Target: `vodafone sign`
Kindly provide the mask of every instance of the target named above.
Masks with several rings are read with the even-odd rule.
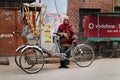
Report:
[[[97,36],[102,37],[120,37],[120,17],[106,16],[108,17],[104,16],[100,16],[98,21],[98,18],[96,16],[92,16],[88,17],[90,16],[85,16],[84,19],[84,36],[86,37],[90,36],[88,37],[99,37]]]
[[[100,28],[98,29],[102,28],[106,29],[109,28],[107,29],[113,28],[114,29],[116,25],[103,24],[101,25],[96,25],[93,23],[89,23],[89,29]]]

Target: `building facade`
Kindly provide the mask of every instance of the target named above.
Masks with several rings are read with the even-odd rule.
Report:
[[[22,27],[20,19],[20,8],[22,3],[30,2],[29,3],[36,1],[34,0],[0,0],[0,56],[13,55],[15,54],[15,51],[17,47],[23,44],[22,38],[21,35]]]
[[[83,19],[85,15],[89,15],[90,13],[99,12],[107,13],[111,12],[120,11],[120,0],[68,0],[68,11],[67,13],[70,18],[71,23],[74,25],[74,28],[76,32],[79,36],[82,36],[83,34]]]

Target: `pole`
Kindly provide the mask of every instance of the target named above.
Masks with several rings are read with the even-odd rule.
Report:
[[[41,3],[41,0],[39,0],[39,3]]]
[[[56,0],[54,0],[55,5],[57,13],[58,16],[59,14],[57,5]]]
[[[114,12],[115,1],[117,0],[112,0],[112,4],[113,12]]]
[[[100,15],[101,14],[97,13],[97,25],[99,25],[100,21]],[[99,27],[97,28],[98,32],[98,36],[97,36],[99,39],[100,35],[100,28]]]
[[[57,5],[56,0],[54,0],[56,11],[59,18],[60,22],[62,22],[62,20],[59,14],[58,8]]]
[[[41,3],[41,0],[37,0],[35,1],[37,2],[38,1],[38,3]]]

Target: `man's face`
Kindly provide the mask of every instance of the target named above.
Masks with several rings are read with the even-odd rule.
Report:
[[[67,19],[65,19],[64,22],[65,25],[68,25],[69,24],[69,20]]]

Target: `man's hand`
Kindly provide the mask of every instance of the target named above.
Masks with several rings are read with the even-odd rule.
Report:
[[[72,41],[72,46],[78,45],[77,44],[78,37],[75,35],[74,35],[71,37],[75,40]]]
[[[72,38],[76,40],[79,38],[75,35],[73,35]]]
[[[73,40],[72,42],[72,46],[78,45],[77,44],[77,40]]]
[[[53,33],[61,37],[64,35],[61,33]]]

